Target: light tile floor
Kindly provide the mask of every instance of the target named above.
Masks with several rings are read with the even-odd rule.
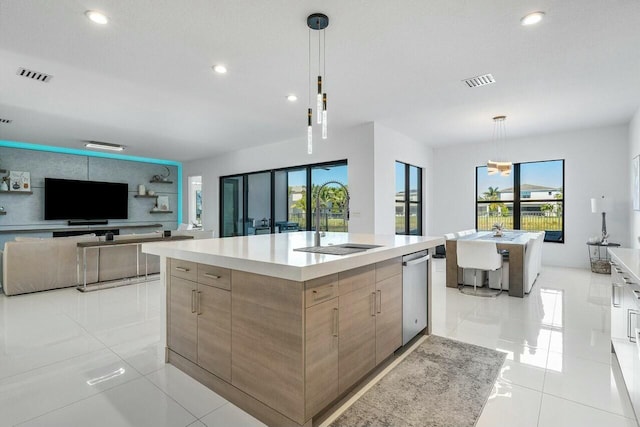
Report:
[[[213,426],[259,426],[263,424],[173,367],[163,363],[164,352],[159,343],[160,295],[162,288],[158,281],[87,293],[67,289],[7,298],[0,294],[0,426]],[[478,427],[493,426],[545,427],[560,426],[636,426],[634,416],[619,374],[611,364],[610,341],[609,277],[591,273],[587,270],[545,267],[530,295],[523,299],[508,297],[505,293],[496,299],[475,298],[444,287],[444,260],[434,260],[433,333],[507,352],[507,359],[478,423]]]

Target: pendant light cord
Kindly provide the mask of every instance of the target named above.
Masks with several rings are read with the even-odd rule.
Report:
[[[322,29],[323,37],[323,78],[326,85],[326,31]]]
[[[310,109],[311,107],[311,30],[309,27],[308,34],[308,43],[309,47],[308,52],[308,76],[309,80],[308,85],[309,90],[308,93],[308,104]]]

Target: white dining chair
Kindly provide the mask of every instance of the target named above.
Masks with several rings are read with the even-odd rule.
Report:
[[[457,245],[457,264],[464,269],[474,269],[474,277],[473,290],[462,284],[458,289],[463,293],[476,296],[491,297],[495,297],[501,293],[502,289],[493,290],[488,287],[484,288],[484,280],[479,285],[477,280],[478,270],[490,272],[502,269],[502,256],[497,250],[497,246],[495,242],[478,240],[458,240]],[[501,274],[497,277],[501,278]]]

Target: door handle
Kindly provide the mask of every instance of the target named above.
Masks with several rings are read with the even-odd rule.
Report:
[[[192,313],[196,313],[195,304],[195,295],[196,291],[194,288],[191,292],[191,311]]]
[[[612,302],[612,306],[616,308],[622,307],[621,306],[620,302],[616,302],[616,289],[620,289],[620,285],[616,284],[618,283],[613,283],[612,286],[612,297],[611,295]]]
[[[332,334],[334,337],[338,337],[338,308],[334,308],[333,310],[333,314],[332,329],[333,329]]]
[[[221,276],[212,274],[210,273],[203,273],[204,276],[208,278],[217,279],[221,279]]]
[[[375,305],[376,293],[374,292],[372,292],[370,296],[370,302],[371,312],[371,316],[375,316]]]
[[[377,313],[381,313],[382,304],[381,291],[382,290],[378,290],[377,292],[378,296],[378,304]]]
[[[197,305],[197,313],[198,315],[202,315],[201,306],[201,291],[198,291],[196,295]]]
[[[631,316],[640,314],[640,312],[636,310],[631,309],[627,309],[628,314],[627,323],[627,335],[629,339],[630,342],[634,343],[636,342],[636,338],[635,333],[636,328],[633,328],[632,327],[632,325]],[[634,335],[632,335],[632,329],[634,330]]]
[[[188,272],[189,270],[188,268],[180,267],[175,267],[175,270],[183,272]]]

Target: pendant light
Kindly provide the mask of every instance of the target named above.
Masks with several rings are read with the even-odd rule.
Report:
[[[307,25],[309,28],[309,106],[307,114],[307,138],[308,154],[312,154],[313,136],[313,130],[312,126],[313,118],[313,111],[311,101],[311,30],[322,31],[322,34],[318,33],[318,73],[317,77],[316,108],[316,123],[321,125],[321,131],[322,139],[327,139],[327,94],[323,90],[323,75],[327,76],[324,69],[325,65],[325,35],[324,31],[329,24],[329,19],[325,14],[319,13],[315,13],[307,16]]]
[[[494,147],[496,158],[502,158],[500,151],[503,147],[501,147],[501,143],[504,143],[506,139],[506,129],[505,125],[506,117],[505,115],[494,116],[493,119],[494,124],[493,137]],[[499,161],[487,160],[487,169],[488,175],[493,175],[499,173],[505,177],[510,175],[512,166],[512,162],[504,161]]]

